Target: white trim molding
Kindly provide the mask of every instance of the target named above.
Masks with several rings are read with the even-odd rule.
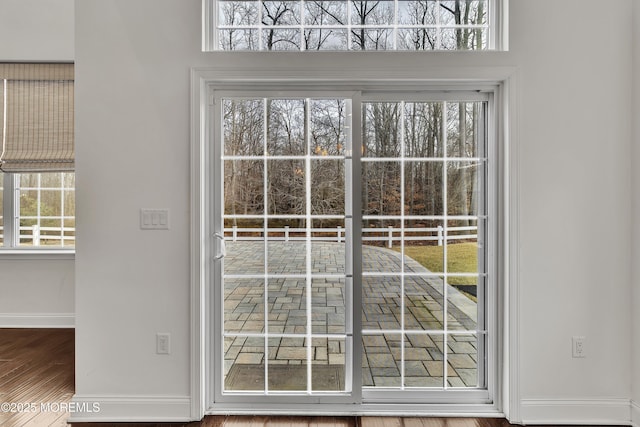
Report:
[[[191,399],[187,396],[114,396],[89,395],[75,395],[70,405],[70,414],[69,423],[92,422],[185,422],[194,420],[191,416]]]
[[[523,424],[562,424],[585,425],[589,424],[608,425],[630,425],[630,403],[629,399],[620,398],[618,399],[521,399],[521,418]]]
[[[640,425],[640,403],[637,402],[633,400],[631,402],[631,425],[635,427],[639,427]]]
[[[211,325],[210,314],[205,305],[209,298],[209,238],[211,234],[206,219],[210,203],[205,190],[210,178],[207,174],[208,140],[210,130],[206,125],[206,110],[213,101],[207,89],[212,84],[223,90],[264,90],[265,85],[283,85],[292,90],[366,90],[382,87],[389,91],[414,89],[422,84],[436,90],[477,90],[495,93],[499,106],[495,109],[502,112],[496,131],[500,146],[501,180],[499,214],[503,219],[498,246],[503,246],[499,258],[503,260],[498,275],[501,282],[499,300],[500,324],[510,326],[509,330],[501,330],[499,338],[504,351],[497,355],[499,370],[497,392],[492,403],[484,406],[420,406],[369,404],[365,401],[357,408],[352,405],[348,408],[328,405],[333,413],[388,414],[408,413],[474,416],[478,415],[505,416],[516,422],[520,419],[519,348],[519,291],[518,231],[519,227],[518,178],[517,122],[516,115],[518,90],[515,76],[518,68],[504,65],[489,65],[498,53],[488,56],[484,54],[462,67],[459,56],[441,57],[443,64],[432,65],[399,53],[396,57],[408,59],[408,67],[372,65],[368,56],[358,55],[355,59],[347,61],[331,54],[321,56],[328,62],[334,57],[343,66],[327,67],[325,63],[319,63],[318,68],[296,61],[276,61],[285,57],[279,55],[269,56],[261,66],[242,66],[243,61],[256,58],[239,52],[232,62],[234,66],[224,65],[192,68],[191,77],[191,354],[191,414],[194,419],[201,415],[238,410],[242,413],[291,412],[292,408],[245,406],[235,408],[229,403],[215,402],[209,373],[211,353],[207,339],[211,334],[205,332]],[[304,413],[323,412],[318,407],[299,407]],[[221,59],[229,54],[216,54]],[[309,62],[319,61],[315,55]]]
[[[75,328],[75,317],[74,313],[0,313],[0,328]]]

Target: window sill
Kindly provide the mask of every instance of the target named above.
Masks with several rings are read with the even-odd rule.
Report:
[[[13,260],[75,260],[75,249],[19,249],[14,248],[10,249],[0,249],[0,260],[8,259]]]

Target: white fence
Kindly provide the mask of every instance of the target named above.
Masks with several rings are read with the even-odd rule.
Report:
[[[394,242],[407,241],[437,241],[437,246],[442,246],[445,240],[444,228],[440,226],[432,228],[409,228],[401,229],[390,226],[386,228],[363,228],[362,241],[372,241],[385,242],[388,248],[392,248]],[[292,228],[286,226],[279,228],[267,228],[268,240],[277,241],[306,241],[307,228]],[[225,240],[232,241],[258,241],[263,240],[264,229],[234,227],[224,228]],[[345,242],[345,230],[341,225],[334,228],[310,228],[311,241]],[[463,226],[459,227],[448,227],[446,241],[477,239],[477,226]]]
[[[20,231],[19,240],[22,244],[26,244],[30,239],[33,246],[37,246],[46,245],[45,241],[57,241],[61,247],[67,241],[75,241],[75,227],[41,227],[36,224],[32,226],[20,226]],[[22,233],[25,231],[29,231],[32,233]],[[70,232],[74,235],[69,235]]]

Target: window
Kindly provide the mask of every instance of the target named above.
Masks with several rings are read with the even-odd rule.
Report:
[[[20,248],[26,249],[63,248],[73,248],[75,244],[75,173],[39,173],[5,174],[0,173],[1,182],[5,183],[0,188],[0,202],[4,208],[0,217],[8,220],[0,222],[0,249]]]
[[[205,30],[206,50],[243,51],[368,51],[392,50],[413,51],[446,50],[476,50],[501,49],[498,6],[499,0],[260,0],[204,0],[208,10]]]
[[[74,151],[73,64],[0,64],[0,102],[2,147],[0,155],[0,249],[71,248],[75,246],[75,192]]]

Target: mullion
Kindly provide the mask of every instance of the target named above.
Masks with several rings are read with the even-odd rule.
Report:
[[[268,121],[270,112],[268,107],[269,99],[263,98],[263,154],[265,154],[263,160],[263,168],[264,172],[263,179],[263,225],[264,247],[264,261],[263,259],[264,275],[263,279],[264,287],[264,329],[265,333],[264,338],[264,359],[265,361],[264,390],[265,395],[269,393],[269,300],[269,279],[268,275],[269,267],[268,261],[269,255],[268,238],[268,222],[269,220],[267,215],[269,210],[268,201],[268,166],[269,162],[266,154],[268,151]],[[259,8],[259,17],[261,17],[262,6]],[[261,48],[262,38],[259,38],[259,45]],[[260,0],[260,6],[262,5],[262,0]]]
[[[306,234],[306,312],[307,316],[306,333],[306,342],[307,380],[307,393],[311,395],[312,389],[312,362],[311,358],[312,346],[312,284],[313,279],[312,274],[312,263],[311,259],[312,243],[311,244],[312,233],[311,214],[312,210],[311,203],[311,154],[310,129],[311,125],[310,114],[311,108],[310,101],[307,97],[304,101],[305,108],[304,111],[305,129],[304,140],[306,153],[305,160],[305,194]]]

